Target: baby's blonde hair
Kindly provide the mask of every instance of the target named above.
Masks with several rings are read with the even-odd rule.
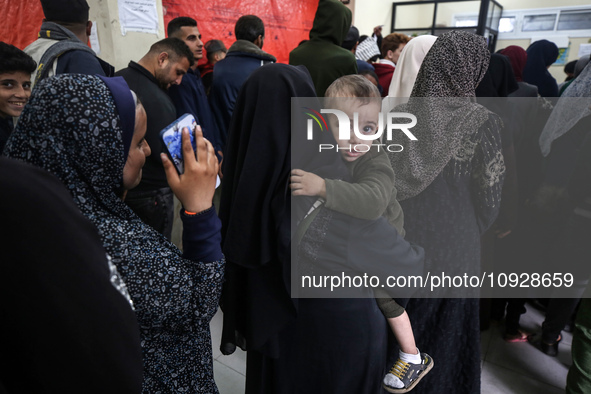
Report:
[[[331,100],[331,99],[352,97],[359,98],[363,106],[375,101],[377,104],[381,105],[381,96],[377,87],[364,77],[360,75],[346,75],[335,80],[328,88],[325,93],[327,100],[328,108],[336,100]]]

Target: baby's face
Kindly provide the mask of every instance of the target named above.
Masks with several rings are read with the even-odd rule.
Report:
[[[339,148],[339,151],[345,161],[352,162],[356,160],[367,152],[371,146],[373,140],[362,140],[357,137],[353,131],[354,123],[354,113],[358,113],[358,118],[359,132],[366,135],[373,135],[378,131],[380,108],[379,100],[373,100],[369,103],[363,105],[362,101],[356,98],[339,98],[338,105],[334,108],[347,114],[350,121],[350,129],[348,135],[348,139],[343,140],[339,139],[339,126],[337,117],[334,115],[329,116],[330,127]]]

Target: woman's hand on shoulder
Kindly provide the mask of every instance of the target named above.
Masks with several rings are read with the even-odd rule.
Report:
[[[195,140],[197,152],[196,156],[193,151],[188,128],[183,128],[182,133],[182,147],[184,163],[184,173],[180,175],[177,172],[174,165],[164,153],[161,156],[168,182],[172,190],[187,211],[198,213],[210,208],[212,205],[213,196],[215,192],[216,180],[219,169],[219,164],[212,144],[204,138],[200,126],[197,126],[195,133]]]

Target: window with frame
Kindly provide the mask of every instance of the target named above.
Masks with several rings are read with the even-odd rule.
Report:
[[[499,24],[499,35],[498,39],[525,39],[533,36],[557,34],[557,35],[573,37],[591,37],[591,6],[582,8],[579,6],[570,7],[517,10],[503,11]],[[458,27],[473,26],[475,22],[478,18],[478,14],[460,14],[454,16],[454,25]]]

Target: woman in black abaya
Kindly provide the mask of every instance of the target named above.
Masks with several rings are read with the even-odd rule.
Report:
[[[291,97],[315,97],[314,87],[305,68],[277,64],[265,66],[254,72],[242,88],[232,120],[229,143],[224,166],[224,183],[220,211],[222,221],[223,247],[227,262],[226,281],[223,292],[224,329],[221,350],[228,355],[236,344],[247,351],[246,392],[259,394],[306,393],[381,393],[381,382],[386,365],[387,335],[386,323],[373,298],[335,299],[292,299],[291,290],[292,258],[291,254],[292,232],[314,202],[311,198],[295,198],[292,205],[289,186],[289,175],[292,168],[302,168],[325,177],[346,179],[348,174],[337,152],[317,154],[318,143],[334,141],[329,133],[315,133],[313,142],[290,136],[290,129],[305,132],[291,115]],[[419,274],[422,269],[422,251],[403,241],[385,219],[374,221],[360,221],[319,207],[319,212],[305,234],[294,258],[300,266],[330,261],[347,265],[350,271],[362,272],[365,261],[400,261],[399,274]],[[367,247],[366,239],[377,239],[379,247]],[[359,296],[374,297],[370,289],[362,289]],[[329,250],[322,248],[322,244],[334,246]],[[376,266],[375,271],[388,271]]]

